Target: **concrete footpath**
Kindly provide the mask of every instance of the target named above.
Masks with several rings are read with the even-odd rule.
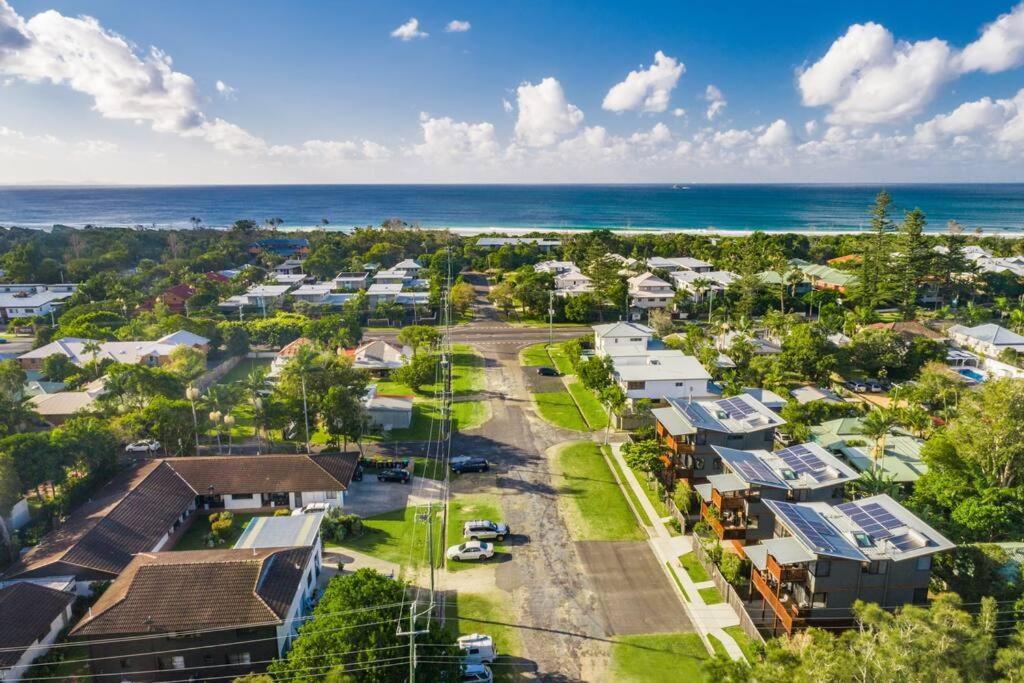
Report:
[[[692,551],[693,537],[688,535],[673,536],[665,524],[672,518],[662,518],[651,503],[643,487],[621,453],[622,443],[610,444],[612,454],[619,466],[627,485],[631,487],[652,525],[644,527],[650,536],[649,543],[664,566],[671,571],[683,592],[684,604],[695,628],[709,646],[706,636],[712,636],[719,641],[734,660],[746,659],[733,637],[723,628],[740,624],[740,618],[727,602],[708,605],[700,594],[699,589],[715,586],[711,580],[697,583],[692,580],[679,561],[680,556]]]

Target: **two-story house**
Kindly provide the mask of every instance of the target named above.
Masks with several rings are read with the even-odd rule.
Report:
[[[859,477],[859,473],[817,444],[806,443],[792,446],[776,452],[765,450],[741,450],[719,446],[712,447],[723,463],[724,473],[709,476],[707,483],[694,486],[701,498],[701,515],[721,540],[737,540],[748,543],[771,538],[775,526],[772,512],[763,502],[767,500],[790,502],[822,502],[835,504],[842,501],[845,484]]]
[[[712,475],[723,473],[723,461],[713,447],[720,446],[743,450],[768,449],[774,442],[776,428],[786,423],[781,417],[747,393],[727,398],[713,399],[667,399],[667,407],[652,409],[656,422],[656,436],[672,462],[673,472],[676,477],[702,482]]]
[[[627,279],[630,307],[630,315],[633,320],[639,320],[647,312],[652,309],[672,308],[674,293],[672,285],[652,273],[648,272]]]
[[[639,355],[646,353],[649,343],[653,336],[653,330],[648,326],[636,323],[619,321],[619,322],[593,326],[595,341],[595,352],[596,356]]]
[[[852,605],[857,600],[874,603],[888,609],[908,604],[927,604],[933,555],[954,548],[954,544],[890,497],[884,494],[834,506],[821,502],[793,503],[765,499],[775,518],[774,537],[743,549],[751,561],[752,601],[748,609],[757,619],[777,632],[789,633],[807,626],[843,627],[852,624]]]
[[[672,273],[670,277],[677,288],[690,293],[693,301],[702,301],[711,296],[723,293],[731,284],[737,280],[738,276],[729,271],[706,271],[700,272],[688,270],[680,270]]]
[[[708,272],[714,270],[713,264],[691,257],[674,257],[670,258],[658,257],[652,257],[646,260],[648,268],[664,270],[670,272],[674,272],[682,270],[699,273]]]
[[[642,354],[611,354],[614,363],[613,380],[620,386],[628,400],[646,399],[659,403],[670,398],[703,398],[711,396],[707,386],[712,377],[695,357],[686,355],[681,350],[648,350]]]

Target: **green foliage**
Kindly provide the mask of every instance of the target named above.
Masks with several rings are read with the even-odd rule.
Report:
[[[744,582],[749,577],[750,567],[749,561],[741,558],[736,553],[724,553],[721,560],[719,567],[723,577],[731,584],[735,585]]]
[[[404,616],[403,628],[408,625],[408,610],[403,610],[401,604],[406,600],[407,585],[365,567],[349,575],[335,577],[328,585],[310,620],[300,628],[298,637],[285,658],[272,663],[268,671],[277,680],[285,680],[291,683],[311,683],[326,680],[344,680],[346,669],[359,669],[358,680],[370,683],[399,683],[407,680],[406,666],[380,666],[386,662],[390,662],[398,648],[407,646],[408,639],[398,634],[395,622]],[[417,669],[417,677],[423,680],[456,680],[458,671],[457,649],[450,631],[441,628],[436,620],[431,620],[428,632],[418,636],[417,643],[431,656],[421,661]],[[424,621],[417,626],[426,626]]]
[[[652,439],[641,441],[625,443],[622,447],[622,454],[630,468],[651,474],[658,474],[664,470],[665,465],[661,458],[662,450],[657,440]]]
[[[16,400],[21,398],[24,385],[27,379],[25,371],[21,367],[17,360],[12,359],[0,360],[0,395],[11,401]]]
[[[42,360],[41,373],[48,381],[61,382],[78,372],[78,368],[74,364],[66,355],[59,353],[54,353]]]
[[[346,539],[363,535],[363,519],[357,514],[346,514],[339,508],[332,507],[325,516],[321,528],[324,540],[330,543],[341,543]]]
[[[788,371],[805,380],[821,385],[826,385],[836,364],[835,348],[828,340],[825,330],[812,324],[799,324],[791,327],[782,344],[782,353],[778,362]]]
[[[429,350],[436,346],[441,337],[440,333],[436,328],[424,325],[410,325],[402,328],[397,336],[397,340],[400,344],[409,346],[415,351],[425,348]]]
[[[416,353],[406,364],[392,372],[392,380],[404,384],[417,391],[423,386],[434,382],[437,377],[437,357],[431,353]]]
[[[694,492],[691,485],[688,480],[683,479],[676,482],[672,497],[677,509],[684,515],[689,515],[694,507]]]
[[[583,385],[589,389],[599,392],[610,384],[612,379],[611,373],[613,368],[613,363],[610,357],[606,356],[603,357],[593,356],[585,361],[581,361],[576,367],[576,371],[579,378]]]

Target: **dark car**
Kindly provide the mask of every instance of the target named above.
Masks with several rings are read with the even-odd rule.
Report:
[[[352,481],[362,481],[364,473],[361,464],[353,471]]]
[[[466,457],[453,459],[450,466],[452,471],[457,473],[474,472],[485,472],[489,470],[489,464],[486,459],[478,457]]]
[[[411,477],[408,471],[399,469],[386,469],[378,472],[377,477],[379,482],[380,481],[408,483]]]
[[[553,368],[545,366],[541,366],[537,370],[538,375],[544,376],[555,377],[560,376],[557,370]]]

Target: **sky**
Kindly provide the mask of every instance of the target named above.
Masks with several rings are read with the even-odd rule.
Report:
[[[173,2],[0,0],[0,184],[86,184],[734,182],[1024,182],[1024,2],[1012,2],[672,2],[295,2],[177,0]]]

